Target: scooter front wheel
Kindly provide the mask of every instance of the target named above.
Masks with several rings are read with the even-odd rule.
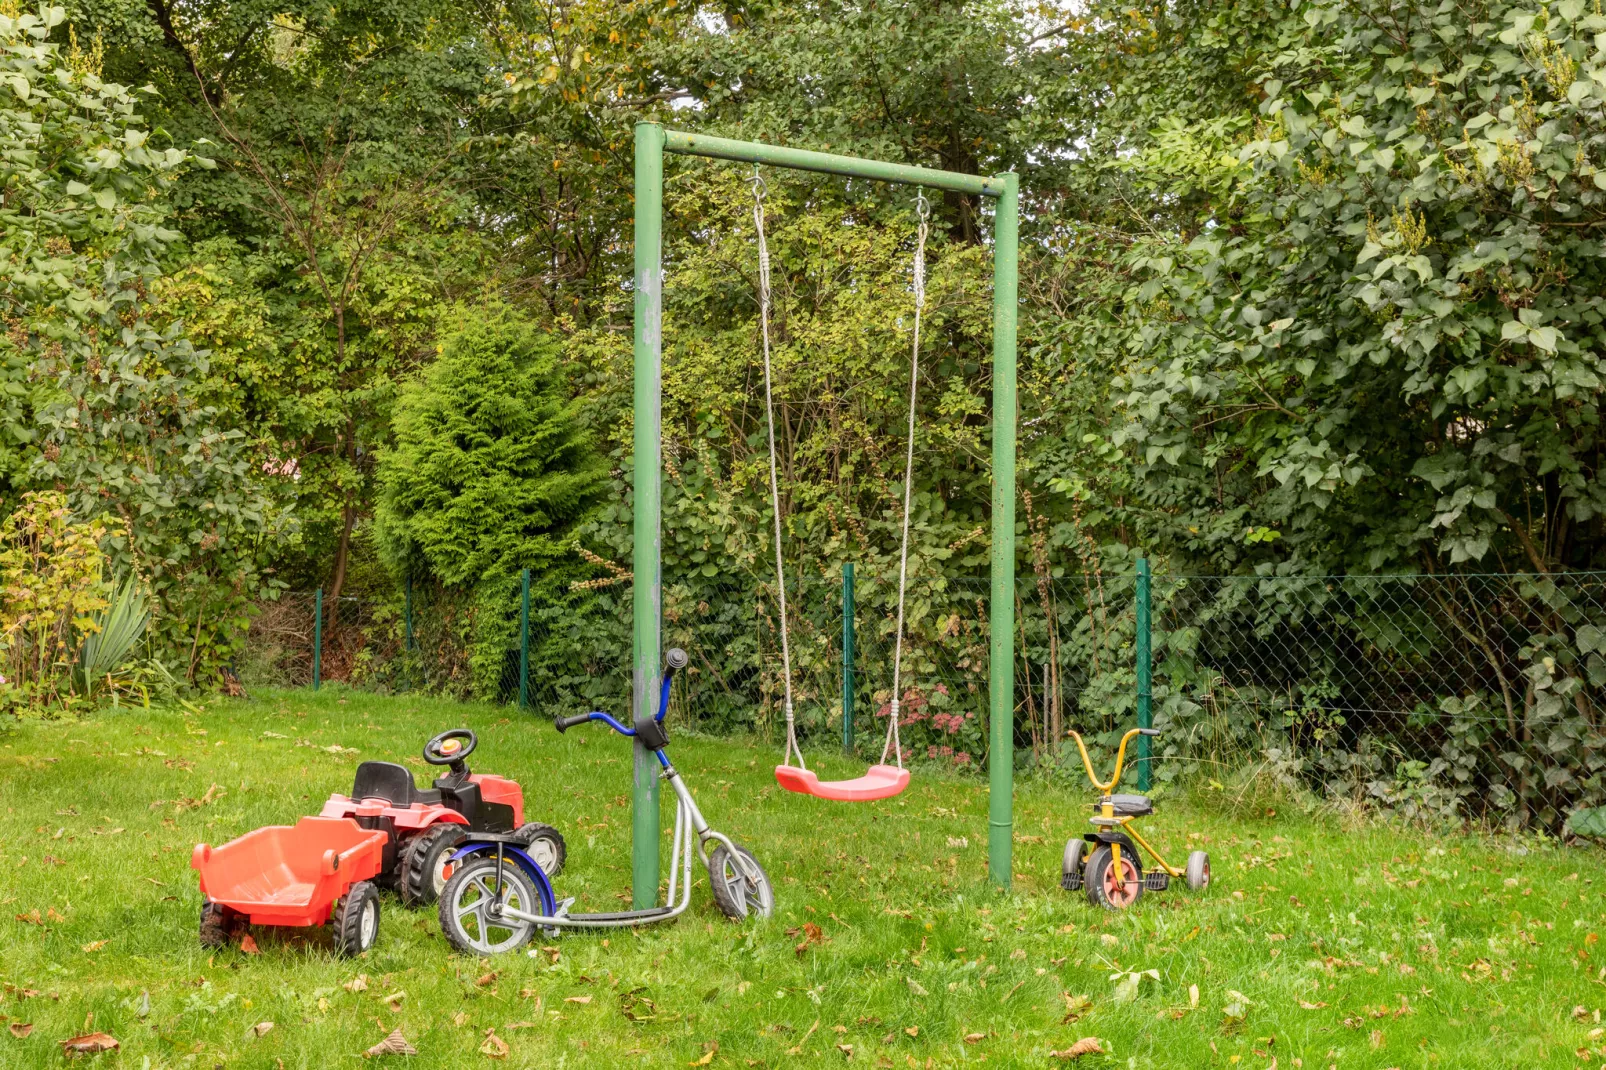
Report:
[[[535,924],[509,917],[502,911],[509,907],[530,914],[542,914],[541,899],[530,878],[514,863],[504,859],[498,883],[498,862],[492,858],[470,858],[458,865],[440,895],[438,913],[444,935],[453,948],[462,953],[488,956],[514,950],[528,941],[535,932]]]
[[[749,917],[770,917],[774,908],[773,889],[766,873],[749,851],[739,845],[735,849],[739,857],[733,856],[728,848],[721,844],[709,854],[708,865],[713,896],[721,911],[732,920],[744,920]]]

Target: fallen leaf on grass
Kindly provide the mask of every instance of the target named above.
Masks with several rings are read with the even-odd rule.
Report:
[[[1073,1023],[1088,1012],[1092,1006],[1092,1001],[1085,995],[1073,995],[1068,992],[1063,992],[1062,996],[1066,1005],[1066,1012],[1061,1021],[1061,1025]]]
[[[405,1040],[400,1028],[396,1028],[383,1040],[366,1050],[364,1057],[374,1057],[394,1054],[399,1055],[409,1056],[418,1054],[418,1050]]]
[[[702,1056],[687,1064],[690,1066],[706,1066],[710,1064],[718,1050],[718,1043],[714,1041],[709,1041],[704,1046],[705,1050]]]
[[[811,944],[823,943],[823,932],[817,924],[812,922],[806,922],[801,929],[804,937],[803,941],[795,946],[794,952],[801,957]],[[789,935],[796,935],[799,930],[793,930]]]
[[[1104,1049],[1098,1037],[1087,1037],[1080,1039],[1068,1048],[1061,1051],[1050,1051],[1050,1057],[1069,1060],[1079,1059],[1082,1055],[1097,1054],[1102,1054]]]
[[[1311,1002],[1301,999],[1299,1002],[1300,1007],[1307,1010],[1313,1010],[1327,1007],[1327,1002]]]
[[[913,978],[906,979],[908,987],[913,995],[924,997],[930,993]]]
[[[975,1044],[986,1038],[986,1034],[978,1032],[972,1032],[963,1037],[964,1042],[968,1044]]]
[[[38,909],[33,910],[25,913],[19,913],[15,915],[15,919],[19,922],[35,925],[44,925],[44,920]]]
[[[821,1021],[817,1018],[798,1043],[787,1051],[787,1055],[796,1055],[800,1054],[804,1045],[819,1027]]]
[[[460,1011],[453,1015],[452,1021],[455,1026],[462,1027],[466,1025],[469,1019],[467,1013]]]
[[[496,971],[490,971],[477,978],[475,983],[477,987],[485,987],[489,986],[495,982],[500,974]]]
[[[572,1003],[584,1005],[590,1003],[593,998],[589,995],[577,995],[564,998],[564,1003]]]
[[[8,1029],[13,1036],[19,1039],[23,1039],[30,1035],[34,1027],[32,1023],[13,1022],[9,1024]]]
[[[263,1021],[252,1026],[246,1031],[248,1035],[260,1038],[275,1028],[275,1023],[271,1021]]]
[[[249,933],[245,933],[242,937],[240,943],[239,948],[243,953],[250,954],[259,954],[260,950],[253,936]]]
[[[368,974],[362,973],[342,986],[346,991],[355,993],[367,990],[368,986]]]
[[[393,1013],[398,1012],[402,1003],[407,998],[407,994],[404,990],[395,992],[389,995],[381,997],[381,1001],[387,1004]]]
[[[619,1001],[621,1014],[628,1020],[634,1022],[645,1022],[653,1020],[656,1016],[657,1010],[655,1003],[647,994],[648,990],[647,986],[638,986],[620,994]]]
[[[116,1039],[103,1032],[96,1032],[73,1037],[60,1042],[65,1054],[88,1054],[118,1050],[120,1046]]]
[[[904,1031],[911,1038],[918,1036],[919,1030],[918,1026],[906,1027]]]
[[[509,1053],[508,1044],[495,1034],[494,1029],[488,1029],[485,1034],[486,1038],[478,1050],[489,1058],[499,1059],[507,1057]]]
[[[836,1045],[837,1049],[843,1053],[846,1058],[851,1060],[853,1056],[853,1045],[849,1043],[841,1043]]]
[[[509,1032],[524,1029],[532,1029],[540,1027],[539,1023],[528,1021],[520,1021],[504,1025],[503,1030]]]
[[[108,945],[109,940],[104,939],[82,945],[81,950],[86,953],[91,953],[99,951]]]

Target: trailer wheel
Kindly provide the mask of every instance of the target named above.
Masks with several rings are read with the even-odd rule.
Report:
[[[371,881],[359,881],[351,886],[347,894],[337,901],[331,920],[336,946],[341,953],[350,956],[358,955],[370,949],[375,943],[378,931],[380,910],[378,890]]]
[[[200,913],[199,932],[199,941],[202,947],[211,949],[220,948],[227,946],[234,932],[239,928],[237,915],[224,906],[208,899],[203,901]]]

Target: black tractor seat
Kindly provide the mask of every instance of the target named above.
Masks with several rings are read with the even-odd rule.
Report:
[[[366,761],[357,766],[351,799],[381,798],[398,807],[406,808],[416,804],[436,805],[442,803],[442,792],[437,789],[418,789],[410,770],[396,762]]]
[[[1100,811],[1104,805],[1112,805],[1115,816],[1126,817],[1137,817],[1150,815],[1154,812],[1152,804],[1148,797],[1135,794],[1115,794],[1102,798],[1094,807],[1095,812]]]

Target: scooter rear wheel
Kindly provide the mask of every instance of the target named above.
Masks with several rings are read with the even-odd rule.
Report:
[[[530,879],[514,862],[503,860],[499,885],[497,881],[497,862],[494,857],[469,858],[458,864],[440,896],[438,912],[443,932],[449,944],[460,953],[487,956],[514,950],[529,940],[535,931],[535,924],[508,917],[500,912],[502,907],[510,907],[531,914],[542,914],[541,898]]]
[[[751,917],[770,917],[774,908],[774,894],[768,876],[750,852],[739,846],[740,863],[724,845],[720,843],[709,855],[708,866],[713,896],[721,911],[729,918],[739,921]]]

